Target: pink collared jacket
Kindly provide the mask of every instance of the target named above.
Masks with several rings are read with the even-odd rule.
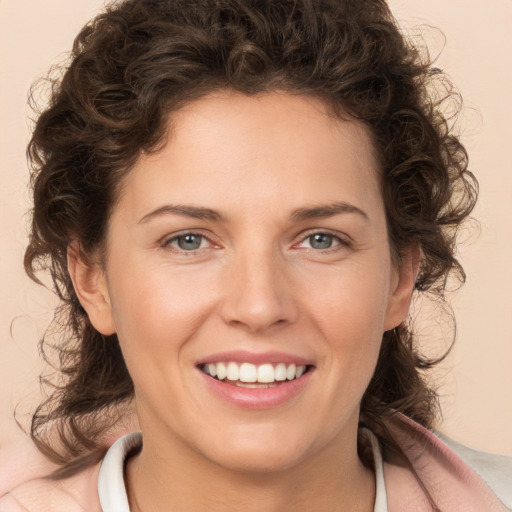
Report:
[[[391,461],[383,461],[378,443],[374,435],[368,431],[363,432],[371,442],[375,468],[377,488],[374,512],[496,512],[512,511],[512,458],[473,450],[427,430],[405,416],[398,415],[390,426],[390,430],[410,464],[409,468]],[[0,512],[130,512],[123,479],[123,466],[126,453],[143,441],[139,432],[122,436],[109,449],[103,461],[71,477],[60,480],[47,479],[43,475],[55,468],[34,452],[18,451],[14,446],[0,453]]]

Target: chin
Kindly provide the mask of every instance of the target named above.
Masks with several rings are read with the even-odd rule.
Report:
[[[274,436],[270,439],[260,435],[244,436],[238,439],[234,436],[229,436],[229,441],[218,443],[211,443],[203,454],[212,462],[228,470],[239,473],[256,474],[265,474],[285,471],[299,465],[308,457],[312,448],[305,443],[293,438],[289,435],[283,436],[281,431],[279,436]]]
[[[286,471],[299,465],[303,459],[296,453],[279,451],[279,453],[266,449],[261,449],[257,450],[246,450],[242,452],[237,451],[228,453],[216,458],[215,462],[219,465],[230,471],[242,474],[261,475]]]

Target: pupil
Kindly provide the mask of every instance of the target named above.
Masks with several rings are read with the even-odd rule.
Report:
[[[330,248],[332,244],[332,236],[327,234],[315,234],[310,237],[310,242],[312,247],[316,249],[323,249]]]
[[[188,250],[194,250],[199,248],[201,244],[202,237],[197,235],[189,234],[178,238],[178,244],[181,249]]]

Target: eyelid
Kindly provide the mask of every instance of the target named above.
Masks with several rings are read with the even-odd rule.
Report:
[[[200,236],[207,240],[212,247],[220,247],[220,244],[214,240],[212,235],[203,231],[202,229],[186,229],[170,234],[166,235],[159,240],[158,244],[162,247],[180,253],[187,253],[192,254],[203,249],[198,249],[187,251],[177,248],[171,246],[170,243],[183,236],[190,235],[195,235]],[[298,246],[310,237],[316,234],[325,234],[331,236],[339,241],[339,245],[347,247],[350,247],[352,243],[352,238],[347,234],[328,229],[314,228],[302,233],[295,238],[299,240],[293,243],[293,247]],[[332,250],[335,250],[338,245],[334,246],[334,247],[322,250],[314,249],[315,252],[324,252]]]
[[[294,247],[302,243],[310,237],[316,234],[323,234],[331,236],[339,241],[339,245],[346,247],[350,247],[352,244],[352,238],[348,235],[344,233],[341,233],[338,231],[327,229],[316,228],[316,229],[307,230],[306,232],[302,232],[299,236],[299,241],[293,244]],[[314,249],[315,252],[325,252],[334,250],[339,246],[335,246],[327,249]]]
[[[209,242],[210,246],[219,247],[219,244],[214,241],[212,236],[206,233],[200,229],[186,229],[181,231],[166,235],[160,239],[159,244],[162,248],[165,248],[181,254],[187,253],[191,254],[206,248],[203,248],[187,251],[171,246],[170,243],[176,240],[181,237],[188,235],[194,235],[199,236],[205,239]]]

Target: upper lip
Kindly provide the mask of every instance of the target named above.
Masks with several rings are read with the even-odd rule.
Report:
[[[313,364],[311,360],[304,357],[282,352],[275,351],[271,351],[259,353],[236,350],[212,354],[201,359],[197,362],[197,366],[212,363],[226,362],[245,363],[243,362],[251,363],[255,365],[259,365],[267,363],[274,364],[284,363],[288,365],[290,364],[303,365],[305,366]]]

